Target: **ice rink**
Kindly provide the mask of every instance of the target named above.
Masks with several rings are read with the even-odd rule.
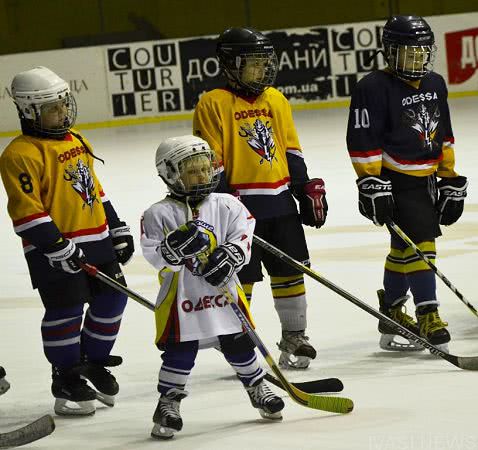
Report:
[[[270,423],[262,420],[250,404],[245,392],[220,354],[212,349],[200,352],[188,385],[189,397],[182,402],[183,429],[171,442],[151,440],[152,415],[157,403],[156,380],[161,361],[159,352],[154,345],[154,322],[152,313],[133,301],[128,304],[114,353],[124,356],[124,364],[114,371],[121,387],[114,409],[98,406],[95,416],[83,418],[55,417],[57,429],[51,436],[29,445],[31,449],[149,449],[240,450],[245,449],[456,450],[478,449],[478,431],[476,425],[478,373],[467,372],[427,353],[404,354],[380,351],[376,319],[310,278],[306,280],[308,299],[308,334],[318,350],[318,357],[305,372],[286,372],[291,382],[338,376],[345,384],[344,395],[355,400],[355,411],[343,416],[307,409],[287,399],[282,423]],[[375,291],[381,287],[384,258],[388,250],[388,236],[385,229],[376,227],[358,213],[355,175],[346,150],[345,138],[347,109],[297,110],[294,115],[311,177],[324,177],[330,211],[324,228],[306,230],[314,268],[330,280],[378,309]],[[6,192],[0,188],[0,211],[0,364],[5,367],[12,387],[0,400],[0,432],[12,430],[46,413],[53,413],[53,398],[50,393],[51,373],[41,347],[40,323],[43,311],[39,297],[32,291],[20,241],[14,234],[6,209]],[[84,131],[97,153],[107,164],[96,163],[96,170],[106,192],[121,216],[134,230],[137,250],[133,262],[124,269],[130,287],[154,302],[157,289],[155,273],[142,257],[139,247],[139,219],[144,209],[164,196],[164,186],[156,174],[154,155],[159,142],[166,137],[191,133],[190,121],[184,121]],[[438,267],[474,305],[478,307],[476,258],[478,254],[478,97],[450,100],[456,145],[457,171],[468,177],[470,185],[465,212],[457,225],[443,229],[443,237],[438,240]],[[452,338],[450,352],[464,356],[478,355],[478,320],[441,281],[437,280],[442,318],[448,322]],[[276,344],[280,337],[280,328],[268,282],[255,286],[252,308],[258,332],[275,357],[279,355]],[[10,139],[2,138],[0,144],[2,150]]]

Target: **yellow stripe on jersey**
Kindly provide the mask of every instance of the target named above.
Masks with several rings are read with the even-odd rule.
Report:
[[[166,296],[159,306],[155,310],[156,334],[155,343],[158,343],[163,336],[170,316],[172,307],[173,307],[177,297],[178,286],[179,272],[175,272],[172,276],[168,292],[167,292]],[[165,281],[160,272],[158,276],[159,281],[161,285]]]
[[[457,172],[454,170],[455,162],[454,148],[452,146],[444,145],[442,149],[443,155],[443,159],[440,163],[438,167],[437,176],[442,177],[450,177],[452,178],[458,176]]]
[[[275,88],[269,88],[253,101],[240,97],[225,89],[216,89],[202,95],[195,110],[193,121],[193,133],[206,140],[215,152],[225,169],[226,178],[230,187],[237,189],[257,189],[259,194],[276,194],[280,183],[287,183],[290,175],[286,155],[287,149],[301,150],[291,111],[290,105],[285,97]]]
[[[364,163],[352,162],[353,166],[358,177],[366,176],[368,175],[372,175],[376,176],[380,175],[382,166],[382,160]]]

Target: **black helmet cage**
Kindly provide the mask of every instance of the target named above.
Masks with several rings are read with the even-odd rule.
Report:
[[[261,42],[255,43],[219,43],[217,49],[217,55],[220,65],[229,81],[236,85],[247,95],[259,95],[266,89],[274,84],[277,75],[278,67],[278,60],[273,46],[268,39]],[[246,81],[243,80],[243,72],[248,62],[263,63],[263,75],[260,80]]]
[[[435,44],[434,35],[428,24],[423,18],[416,16],[393,16],[385,25],[383,30],[382,41],[384,49],[384,55],[390,69],[399,77],[408,80],[417,80],[421,78],[432,70],[434,63],[437,49]]]

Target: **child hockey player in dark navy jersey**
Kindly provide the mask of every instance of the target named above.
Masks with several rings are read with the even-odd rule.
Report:
[[[352,95],[347,134],[348,151],[358,177],[359,211],[379,226],[392,220],[412,239],[426,256],[433,261],[436,257],[435,238],[441,235],[440,225],[452,225],[462,215],[468,180],[455,171],[454,139],[447,100],[447,88],[442,76],[431,71],[436,50],[433,32],[425,20],[417,16],[394,16],[385,23],[382,39],[387,66],[385,70],[372,72],[359,81]],[[391,247],[385,263],[384,288],[378,291],[381,312],[446,351],[450,340],[447,324],[439,317],[435,273],[391,230]],[[379,323],[380,345],[385,350],[421,350],[411,342],[404,344],[394,340],[394,333],[384,323]],[[404,310],[410,289],[415,304],[417,322]]]
[[[244,205],[232,195],[213,193],[219,180],[214,154],[203,139],[193,136],[181,136],[164,140],[157,149],[156,162],[158,173],[168,187],[170,195],[148,208],[143,217],[141,243],[144,257],[158,270],[161,285],[156,304],[156,344],[162,352],[163,363],[159,373],[158,390],[161,395],[153,417],[152,437],[162,439],[172,438],[174,433],[182,429],[183,424],[179,409],[181,400],[188,395],[185,387],[200,347],[216,343],[246,389],[253,407],[258,409],[262,417],[270,419],[282,419],[281,412],[284,406],[282,399],[273,393],[263,380],[265,373],[258,363],[252,342],[224,297],[226,289],[245,313],[249,314],[246,299],[236,273],[248,262],[255,220]]]

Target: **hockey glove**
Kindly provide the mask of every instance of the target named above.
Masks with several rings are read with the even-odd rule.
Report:
[[[212,285],[221,287],[227,284],[235,272],[239,270],[245,263],[245,255],[240,247],[231,243],[225,243],[215,249],[209,257],[208,261],[202,271],[202,275],[205,277],[206,281]]]
[[[186,259],[192,258],[197,255],[204,252],[209,249],[209,240],[207,235],[201,232],[193,222],[190,222],[186,225],[184,225],[166,235],[160,246],[160,250],[163,257],[170,265],[179,265],[184,264]]]
[[[438,211],[439,221],[440,225],[450,225],[454,223],[459,219],[463,212],[464,206],[464,200],[467,195],[467,187],[468,185],[467,178],[463,176],[458,176],[454,178],[442,178],[437,184],[439,195],[438,201],[436,206]]]
[[[52,251],[44,254],[48,259],[49,264],[54,268],[65,272],[71,274],[77,273],[81,271],[80,263],[86,263],[86,259],[82,250],[76,246],[74,242],[66,238],[65,240],[54,245]]]
[[[382,176],[364,176],[357,179],[357,183],[359,194],[359,210],[362,215],[373,221],[375,225],[380,226],[393,218],[393,208],[394,206],[391,181]]]
[[[298,195],[301,220],[304,225],[319,228],[325,224],[328,209],[324,181],[320,178],[315,178],[308,181],[303,187],[302,193]]]
[[[130,232],[130,227],[124,222],[120,222],[118,227],[111,229],[110,233],[118,262],[125,266],[130,261],[135,250],[133,237]]]

